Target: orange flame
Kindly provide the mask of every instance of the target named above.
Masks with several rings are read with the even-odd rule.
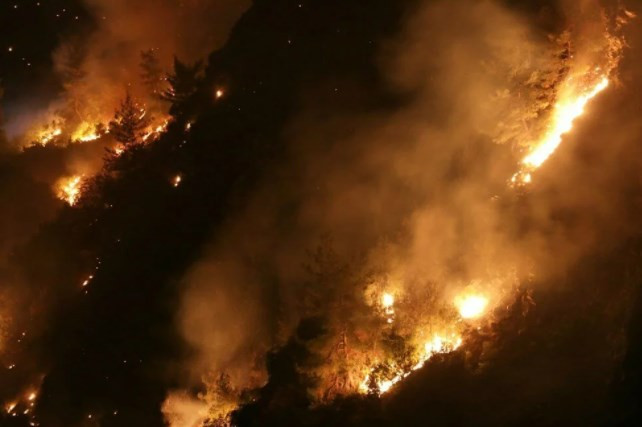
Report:
[[[71,206],[74,206],[77,202],[81,194],[81,186],[82,176],[73,176],[71,177],[63,178],[58,182],[57,191],[57,196]]]
[[[588,103],[609,86],[609,81],[608,77],[604,76],[594,85],[587,90],[579,92],[579,94],[575,91],[570,95],[562,97],[555,106],[553,115],[550,127],[541,140],[536,143],[531,151],[522,161],[522,169],[512,177],[511,181],[516,184],[529,184],[532,180],[531,172],[540,167],[557,149],[562,142],[563,136],[571,131],[575,120],[583,114]]]

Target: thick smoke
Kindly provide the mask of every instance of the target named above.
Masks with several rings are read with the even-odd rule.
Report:
[[[526,150],[537,137],[556,99],[562,75],[596,66],[608,68],[613,55],[621,53],[604,31],[618,25],[594,2],[566,2],[557,13],[519,13],[496,2],[458,1],[427,2],[412,13],[400,35],[381,48],[380,64],[390,92],[405,100],[403,106],[390,111],[357,110],[348,113],[337,104],[318,102],[324,97],[314,96],[303,113],[292,120],[286,136],[291,142],[290,162],[269,176],[248,206],[185,279],[187,286],[178,320],[184,336],[197,352],[190,364],[194,379],[212,372],[230,371],[237,387],[255,385],[233,373],[255,371],[256,357],[267,346],[281,345],[306,313],[300,302],[307,282],[310,251],[325,237],[339,258],[379,273],[385,283],[357,282],[345,293],[365,297],[368,286],[392,286],[399,295],[431,295],[445,302],[464,287],[476,286],[497,303],[518,284],[537,282],[565,273],[580,256],[621,236],[622,226],[616,224],[622,204],[606,195],[613,182],[592,182],[596,187],[585,187],[586,171],[564,146],[537,177],[532,195],[508,184]],[[607,125],[599,108],[591,105],[579,127],[593,121],[593,131]],[[571,146],[588,135],[583,131],[564,142]],[[558,214],[578,216],[578,223],[570,226]],[[281,206],[295,206],[284,212]]]

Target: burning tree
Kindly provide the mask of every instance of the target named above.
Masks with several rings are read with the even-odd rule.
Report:
[[[116,112],[114,118],[109,124],[109,130],[116,140],[125,146],[133,145],[142,140],[145,134],[145,130],[150,126],[150,119],[146,116],[146,112],[132,97],[128,91]]]

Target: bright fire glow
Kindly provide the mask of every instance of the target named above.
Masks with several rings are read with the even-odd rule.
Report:
[[[172,179],[172,183],[174,187],[178,187],[181,183],[182,182],[182,178],[181,175],[177,175]]]
[[[11,413],[16,407],[17,406],[17,402],[12,402],[8,404],[7,403],[6,409],[7,413]]]
[[[479,295],[466,295],[468,296],[459,297],[455,299],[455,305],[457,308],[461,317],[465,319],[470,319],[479,317],[484,313],[486,308],[488,304],[488,300],[486,297]]]
[[[155,127],[150,127],[147,131],[142,137],[143,142],[147,142],[151,137],[151,139],[155,139],[157,138],[163,133],[167,130],[167,126],[169,125],[169,120],[163,120],[160,124]]]
[[[64,178],[60,180],[57,189],[57,196],[62,200],[66,202],[71,206],[75,205],[80,197],[82,176],[71,176],[73,177]]]
[[[46,129],[38,133],[37,141],[40,145],[45,146],[54,139],[62,134],[62,128],[54,128],[52,129]]]
[[[584,113],[586,106],[592,99],[609,86],[609,79],[604,76],[601,80],[588,90],[570,95],[562,97],[555,106],[551,124],[541,141],[537,142],[532,150],[522,161],[523,169],[512,177],[512,183],[528,184],[533,180],[530,172],[538,168],[552,155],[562,142],[563,136],[571,131],[575,120]]]
[[[392,293],[385,292],[381,298],[381,304],[384,310],[386,317],[386,322],[391,325],[394,321],[394,316],[395,312],[394,308],[395,298]]]
[[[88,142],[96,140],[102,136],[97,132],[96,126],[85,122],[80,125],[72,135],[71,140],[77,142]]]
[[[217,89],[215,93],[216,100],[217,99],[219,99],[223,97],[224,95],[224,91],[221,89]]]
[[[376,389],[379,395],[384,394],[390,390],[393,386],[410,375],[412,372],[422,368],[428,360],[430,360],[434,355],[441,354],[446,354],[456,350],[462,345],[462,338],[454,333],[449,336],[435,335],[432,340],[425,343],[424,348],[424,352],[420,355],[417,363],[409,371],[399,370],[392,379],[382,379],[376,383]],[[371,374],[368,374],[359,386],[359,390],[363,393],[369,392],[369,386]]]
[[[386,309],[387,309],[391,308],[394,304],[395,298],[394,300],[394,295],[393,295],[389,293],[384,293],[382,297],[382,306]]]

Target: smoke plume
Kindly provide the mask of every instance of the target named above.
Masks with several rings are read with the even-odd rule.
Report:
[[[542,181],[526,193],[509,185],[522,157],[539,137],[561,94],[561,86],[566,76],[596,68],[613,71],[623,47],[620,40],[609,32],[621,28],[613,16],[593,2],[565,2],[535,13],[504,7],[500,2],[459,0],[422,3],[409,17],[401,33],[380,48],[379,65],[389,93],[403,100],[400,107],[374,110],[355,106],[352,111],[313,90],[306,109],[291,120],[286,136],[291,143],[290,160],[266,178],[243,214],[237,217],[188,276],[178,323],[197,355],[188,363],[197,378],[209,371],[254,372],[262,348],[283,345],[301,319],[310,314],[301,302],[305,298],[311,252],[322,241],[330,242],[331,252],[356,271],[357,280],[340,282],[342,295],[367,300],[368,291],[392,289],[399,298],[426,298],[414,302],[425,310],[435,299],[446,304],[459,292],[472,287],[485,293],[496,306],[518,286],[532,285],[563,275],[583,255],[622,236],[618,220],[622,203],[602,198],[614,183],[597,182],[589,189],[583,183],[587,175],[567,172],[578,167],[565,148],[536,177]],[[603,119],[603,111],[591,105],[587,113],[594,131],[603,136],[610,124]],[[334,308],[328,295],[323,313],[339,319],[348,316]],[[336,91],[359,92],[358,82],[347,82]],[[246,381],[233,373],[236,387],[254,386],[255,381]],[[559,218],[562,211],[581,219],[573,225]],[[587,136],[586,130],[564,142],[570,146]],[[612,176],[611,164],[605,164],[602,176]],[[437,313],[421,313],[429,319]]]

